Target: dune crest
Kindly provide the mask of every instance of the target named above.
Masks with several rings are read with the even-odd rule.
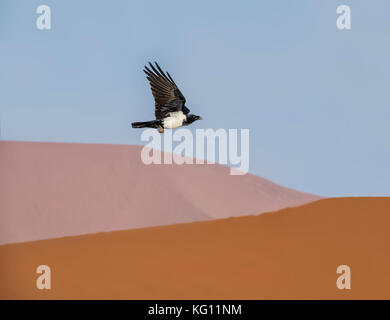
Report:
[[[261,213],[299,205],[319,199],[319,197],[282,187],[264,179],[249,174],[244,176],[230,176],[228,167],[216,164],[208,165],[144,165],[140,158],[141,146],[61,143],[7,142],[1,141],[0,149],[0,244],[29,241],[75,235],[180,223]]]
[[[388,231],[390,198],[339,198],[321,200],[302,206],[260,215],[124,231],[120,231],[0,246],[0,298],[43,299],[256,299],[390,299],[390,235]],[[43,264],[50,266],[52,273],[52,290],[38,290],[35,285],[37,266]],[[351,269],[351,290],[340,290],[335,286],[338,276],[336,272],[338,265],[348,265]]]

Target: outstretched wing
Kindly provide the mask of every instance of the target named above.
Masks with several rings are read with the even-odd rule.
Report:
[[[174,81],[167,71],[166,75],[155,61],[155,68],[149,61],[150,69],[146,66],[145,66],[144,70],[150,83],[152,93],[154,97],[155,101],[155,115],[156,119],[161,119],[165,117],[168,113],[173,112],[181,111],[185,114],[188,114],[190,110],[184,106],[185,102],[186,102],[185,98],[178,88]]]

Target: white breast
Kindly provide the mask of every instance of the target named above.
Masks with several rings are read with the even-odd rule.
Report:
[[[178,111],[180,112],[173,112],[169,114],[169,117],[168,117],[163,120],[163,124],[164,128],[171,129],[173,129],[179,127],[183,125],[183,121],[186,119],[186,115],[184,115],[182,111]]]

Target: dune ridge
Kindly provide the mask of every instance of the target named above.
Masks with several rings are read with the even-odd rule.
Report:
[[[35,299],[390,299],[390,235],[388,231],[390,198],[338,198],[321,200],[301,206],[255,216],[240,217],[124,231],[120,231],[0,246],[0,298]],[[36,290],[35,283],[38,275],[34,272],[39,264],[48,264],[52,270],[52,290]],[[336,271],[338,265],[348,265],[351,269],[351,290],[339,290],[336,286],[337,276]]]
[[[261,213],[302,204],[319,199],[320,197],[282,187],[267,180],[250,174],[243,176],[230,176],[228,167],[216,164],[206,165],[144,165],[140,158],[141,146],[64,143],[21,142],[0,141],[0,244],[19,242],[84,234],[206,220]]]

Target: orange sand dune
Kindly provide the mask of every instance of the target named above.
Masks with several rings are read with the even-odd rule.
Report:
[[[261,213],[304,204],[319,199],[320,197],[282,187],[262,178],[251,175],[237,176],[230,175],[228,167],[215,164],[209,165],[145,165],[141,160],[141,146],[58,143],[4,142],[0,143],[0,244],[30,241],[108,231],[119,230],[230,217]]]
[[[261,215],[134,230],[114,232],[0,246],[0,298],[68,298],[169,299],[246,299],[329,298],[333,299],[390,298],[390,198],[341,198],[321,200],[304,206]],[[37,265],[48,264],[52,271],[52,290],[40,291],[35,287]],[[343,264],[350,266],[352,278],[350,291],[336,289],[336,267]]]

